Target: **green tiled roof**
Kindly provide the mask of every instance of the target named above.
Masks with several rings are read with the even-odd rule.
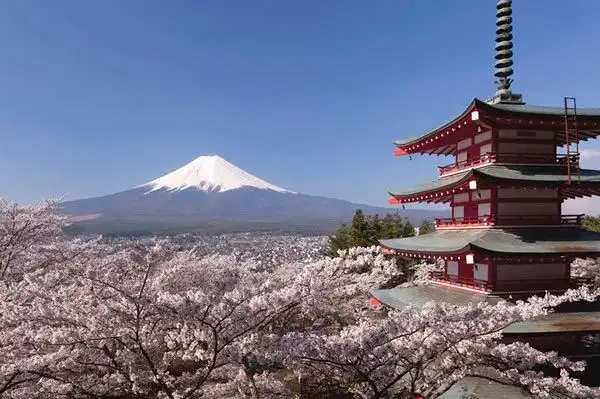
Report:
[[[600,331],[600,312],[566,312],[564,313],[553,313],[529,320],[511,324],[502,331],[506,334],[530,334],[582,332],[596,332]]]
[[[415,143],[423,139],[433,135],[437,132],[444,129],[465,117],[469,113],[474,109],[485,110],[496,113],[527,115],[551,118],[564,116],[564,107],[559,107],[539,106],[524,104],[514,104],[506,103],[490,104],[479,99],[474,99],[462,113],[451,121],[425,134],[418,136],[405,139],[401,139],[394,142],[395,146],[402,146]],[[600,118],[600,108],[577,108],[577,114],[579,117]]]
[[[399,309],[410,306],[417,308],[421,308],[427,303],[432,301],[439,302],[444,302],[455,305],[465,305],[469,303],[475,304],[486,301],[491,304],[495,304],[502,300],[499,297],[446,287],[434,284],[427,284],[418,286],[398,287],[387,289],[374,290],[370,293],[377,299],[388,306]]]
[[[525,391],[518,387],[500,383],[482,377],[468,376],[458,381],[447,391],[438,397],[441,399],[462,399],[466,398],[479,399],[528,399],[533,397]]]
[[[474,174],[506,180],[533,181],[546,182],[555,182],[560,183],[569,181],[566,168],[561,166],[543,165],[536,166],[534,165],[513,165],[509,166],[495,165],[491,165],[473,170]],[[600,171],[595,170],[581,169],[581,182],[600,183]],[[572,171],[572,179],[578,180],[577,174]]]
[[[399,309],[410,307],[421,310],[428,302],[446,303],[459,306],[474,305],[485,302],[494,305],[504,300],[500,297],[490,294],[472,292],[455,287],[449,287],[432,283],[424,285],[399,287],[388,289],[372,290],[371,295],[382,303],[392,308]],[[551,333],[600,332],[600,312],[568,312],[560,313],[556,312],[545,315],[532,319],[513,323],[502,330],[503,334],[542,334]]]
[[[494,229],[468,230],[439,230],[425,235],[387,240],[381,240],[380,243],[385,247],[401,251],[435,254],[446,253],[459,253],[472,249],[477,250],[510,254],[530,254],[534,255],[551,254],[600,254],[600,233],[592,232],[578,228],[568,227],[561,228],[549,227],[547,228]]]
[[[461,231],[453,230],[438,230],[428,234],[395,239],[379,240],[384,247],[412,252],[441,253],[459,253],[468,250],[470,243],[474,242],[487,233],[489,230],[478,229],[480,230],[465,230]]]
[[[469,171],[465,171],[464,173],[457,174],[446,177],[439,178],[429,182],[416,186],[407,189],[393,190],[388,193],[393,196],[397,196],[412,195],[416,193],[423,193],[440,189],[446,187],[450,187],[454,185],[464,179],[468,178],[470,175]]]
[[[522,181],[559,184],[568,182],[568,175],[565,167],[549,165],[545,166],[517,165],[505,166],[492,164],[480,168],[468,170],[463,173],[440,178],[421,185],[405,189],[389,191],[389,195],[396,197],[404,197],[432,191],[444,188],[449,188],[462,181],[466,181],[473,176],[477,176],[483,178],[489,178],[512,181]],[[589,184],[600,184],[600,171],[584,169],[582,169],[581,174],[580,181]],[[572,179],[578,180],[577,174],[572,173]]]

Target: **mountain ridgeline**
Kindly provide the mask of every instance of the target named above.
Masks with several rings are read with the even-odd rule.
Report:
[[[296,193],[268,183],[240,169],[218,156],[204,156],[164,176],[132,189],[104,196],[65,202],[63,212],[73,218],[72,231],[78,233],[144,234],[190,232],[222,233],[244,231],[269,231],[319,233],[329,233],[335,231],[341,223],[349,221],[358,207],[368,214],[378,213],[383,215],[391,211],[387,208],[369,206],[331,198]],[[418,210],[407,210],[400,213],[414,224],[444,214],[438,211]]]

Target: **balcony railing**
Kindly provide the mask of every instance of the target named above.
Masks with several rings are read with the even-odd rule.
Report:
[[[580,226],[582,222],[583,214],[571,214],[567,215],[556,216],[552,215],[530,215],[508,216],[498,217],[490,215],[485,215],[472,218],[445,218],[435,219],[435,224],[436,228],[466,227],[474,227],[481,226],[481,227],[498,225],[499,226],[540,225],[567,225]]]
[[[494,218],[488,215],[471,218],[441,218],[435,219],[435,226],[438,228],[458,226],[489,226],[494,224]]]
[[[526,164],[557,165],[565,165],[569,164],[573,167],[577,167],[579,163],[579,154],[577,153],[568,155],[564,154],[534,154],[512,153],[507,153],[497,154],[493,152],[488,152],[480,157],[458,162],[444,166],[438,166],[441,176],[464,169],[470,168],[494,162],[499,163]]]
[[[490,163],[495,161],[495,155],[492,153],[487,153],[479,157],[463,161],[453,163],[449,165],[443,166],[438,166],[439,171],[441,176],[463,169],[470,168],[485,164]]]
[[[431,272],[431,278],[438,281],[469,288],[474,288],[489,291],[500,291],[525,290],[536,291],[550,289],[558,290],[571,288],[591,283],[591,279],[575,277],[556,279],[537,279],[501,280],[494,282],[461,276],[455,276],[447,274],[444,272]]]

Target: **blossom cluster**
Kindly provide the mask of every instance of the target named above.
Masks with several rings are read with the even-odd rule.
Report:
[[[172,239],[129,242],[101,239],[74,239],[59,235],[67,220],[57,216],[54,202],[26,208],[5,202],[0,209],[0,256],[3,274],[0,283],[0,396],[8,398],[201,398],[350,397],[436,397],[447,391],[458,380],[470,374],[518,386],[540,397],[558,393],[578,398],[600,397],[599,390],[582,385],[571,374],[585,368],[584,362],[573,362],[554,353],[543,353],[524,343],[502,343],[502,329],[513,323],[546,314],[563,302],[595,300],[598,293],[585,287],[558,295],[548,295],[514,303],[480,304],[458,307],[434,302],[422,309],[374,309],[369,306],[370,289],[385,286],[399,274],[394,258],[382,254],[379,247],[351,248],[333,258],[316,255],[311,261],[292,256],[285,261],[268,263],[242,252],[205,250],[196,243],[184,245]],[[539,371],[539,365],[559,370],[554,378]]]

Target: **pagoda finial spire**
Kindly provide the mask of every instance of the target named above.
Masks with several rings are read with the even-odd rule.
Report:
[[[512,30],[512,0],[497,0],[496,22],[495,73],[497,88],[493,102],[522,102],[521,95],[511,93],[511,87],[513,71],[512,67],[513,63],[512,58],[513,54],[512,50],[513,46],[512,39],[513,39]]]

